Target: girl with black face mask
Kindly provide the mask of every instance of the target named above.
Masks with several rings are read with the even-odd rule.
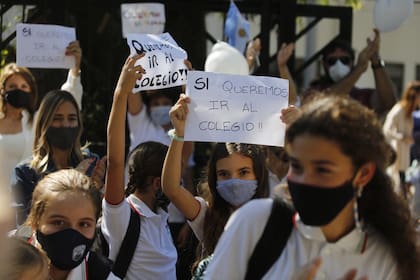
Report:
[[[288,176],[288,186],[296,212],[293,219],[272,221],[276,227],[287,227],[290,222],[291,230],[285,245],[263,275],[263,279],[290,279],[300,273],[304,274],[295,279],[338,279],[348,272],[345,279],[360,279],[363,275],[370,279],[420,279],[420,253],[417,243],[414,221],[406,204],[393,190],[392,182],[385,170],[391,162],[394,154],[384,137],[380,123],[374,113],[356,101],[337,97],[327,97],[312,102],[302,108],[302,116],[289,126],[286,133],[286,149],[289,155],[290,165]],[[206,279],[243,279],[247,269],[248,261],[267,223],[273,202],[270,198],[250,202],[237,211],[230,221],[215,250],[214,257],[207,270]],[[309,270],[303,268],[309,262]]]
[[[82,121],[81,116],[77,102],[69,92],[60,90],[53,90],[46,95],[40,105],[35,124],[35,138],[32,158],[28,161],[18,165],[14,171],[12,186],[12,191],[17,209],[17,224],[21,224],[25,219],[30,207],[32,192],[36,184],[43,176],[54,171],[66,168],[76,168],[86,174],[92,175],[97,184],[98,188],[103,185],[103,178],[105,165],[103,160],[98,160],[98,156],[89,152],[85,147],[81,147],[80,138],[82,131]],[[94,172],[90,174],[93,168]]]
[[[36,81],[30,70],[24,67],[17,66],[15,63],[9,63],[2,68],[0,79],[0,183],[0,187],[6,189],[10,189],[12,172],[16,165],[32,155],[32,147],[34,140],[33,121],[36,115],[36,109],[38,97],[38,91]],[[75,57],[75,66],[69,70],[66,82],[60,87],[64,90],[71,92],[80,106],[83,91],[80,79],[80,71],[81,49],[77,40],[69,44],[66,50],[66,55]]]
[[[76,170],[68,169],[51,173],[43,178],[38,184],[33,193],[33,203],[26,223],[32,230],[31,243],[45,252],[50,260],[49,273],[50,279],[61,280],[106,279],[119,279],[111,273],[103,277],[98,277],[101,271],[96,271],[91,264],[94,253],[90,252],[95,236],[96,224],[100,214],[101,207],[100,203],[101,197],[100,193],[89,177]]]

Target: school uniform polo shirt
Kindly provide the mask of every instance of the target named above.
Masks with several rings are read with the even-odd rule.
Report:
[[[143,202],[132,194],[127,199],[125,199],[118,205],[112,205],[103,200],[102,206],[103,214],[101,228],[110,248],[109,258],[115,261],[118,252],[128,227],[130,215],[130,202],[140,214],[141,221],[139,241],[125,279],[152,279],[171,280],[176,279],[176,270],[177,252],[172,239],[167,222],[168,214],[160,208],[156,214]]]
[[[315,279],[339,279],[350,269],[357,268],[357,279],[365,275],[370,279],[379,279],[383,280],[398,279],[396,262],[392,256],[389,248],[380,235],[371,230],[366,234],[355,229],[334,243],[327,242],[320,228],[306,226],[296,217],[295,225],[284,249],[279,258],[267,272],[262,279],[291,279],[305,265],[321,255],[322,262]],[[226,226],[225,231],[219,240],[215,250],[214,256],[205,273],[205,279],[244,279],[246,272],[248,260],[263,232],[272,208],[273,199],[254,199],[243,206],[233,213]]]

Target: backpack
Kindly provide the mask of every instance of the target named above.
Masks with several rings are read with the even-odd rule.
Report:
[[[270,215],[263,232],[248,262],[246,275],[244,279],[249,280],[261,279],[264,275],[267,272],[280,256],[288,240],[293,228],[293,216],[295,212],[288,203],[281,199],[274,199]]]
[[[101,230],[100,223],[96,229],[96,238],[93,246],[92,247],[92,262],[90,256],[88,260],[88,279],[106,279],[107,275],[112,271],[112,273],[122,279],[125,277],[137,246],[140,234],[140,228],[141,224],[140,215],[133,208],[130,203],[130,217],[128,227],[114,263],[108,259],[109,253],[109,246]]]

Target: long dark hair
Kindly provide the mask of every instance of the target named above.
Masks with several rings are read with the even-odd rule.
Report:
[[[136,191],[142,193],[155,177],[161,177],[163,165],[168,148],[168,147],[160,143],[156,142],[149,141],[140,144],[130,153],[128,163],[128,180],[126,192],[126,196]]]
[[[258,198],[267,197],[269,192],[268,181],[268,177],[263,150],[258,146],[249,144],[231,143],[217,143],[214,147],[209,160],[208,167],[208,183],[210,194],[209,208],[206,213],[204,224],[203,250],[201,256],[202,258],[212,254],[227,221],[231,214],[232,210],[232,206],[220,196],[216,188],[217,183],[216,164],[218,160],[225,158],[234,153],[238,153],[244,156],[251,158],[253,163],[253,170],[255,174],[258,185],[256,192],[253,198]]]
[[[399,274],[403,280],[420,279],[420,253],[416,238],[415,224],[407,204],[394,192],[391,179],[386,173],[386,169],[393,160],[395,153],[385,139],[380,122],[373,112],[356,101],[348,98],[342,98],[333,96],[318,99],[309,103],[303,108],[303,115],[290,126],[286,133],[286,144],[292,143],[296,137],[304,134],[323,137],[338,144],[342,152],[352,160],[353,165],[356,169],[368,162],[373,162],[376,166],[376,170],[372,179],[364,188],[363,193],[359,200],[359,214],[367,225],[374,228],[384,238],[396,260]]]

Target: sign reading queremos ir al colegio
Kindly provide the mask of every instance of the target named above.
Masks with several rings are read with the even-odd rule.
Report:
[[[159,35],[149,34],[127,34],[127,40],[130,50],[130,55],[145,53],[145,56],[137,61],[136,65],[142,65],[146,72],[138,82],[137,80],[133,93],[145,90],[152,90],[177,86],[184,85],[186,84],[187,76],[187,68],[183,61],[187,58],[187,53],[180,47],[178,45],[168,32]]]
[[[198,71],[189,71],[188,76],[186,94],[190,97],[189,112],[187,116],[184,139],[188,141],[215,142],[234,142],[278,146],[284,146],[285,126],[280,119],[281,109],[288,107],[288,80],[271,77],[235,75],[220,74]]]
[[[54,25],[38,24],[25,24],[23,23],[16,26],[16,62],[18,66],[37,68],[56,68],[69,69],[75,66],[75,56],[65,55],[66,48],[70,42],[76,40],[75,28]]]

